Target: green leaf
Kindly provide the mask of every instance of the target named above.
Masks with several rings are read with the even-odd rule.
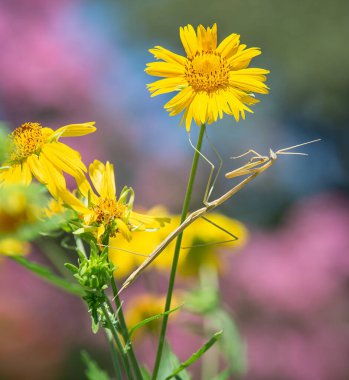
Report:
[[[78,272],[78,267],[77,267],[74,265],[70,263],[65,263],[64,266],[74,274]]]
[[[85,374],[86,374],[88,380],[110,380],[109,376],[108,375],[105,371],[101,370],[95,361],[93,361],[86,351],[81,351],[81,356],[83,361],[86,366]]]
[[[223,331],[221,330],[214,334],[211,339],[207,341],[204,345],[187,360],[179,365],[169,376],[167,376],[165,380],[168,380],[174,377],[179,374],[186,368],[196,361],[209,349],[215,344],[222,335]]]
[[[201,314],[207,314],[215,310],[219,307],[219,297],[218,290],[211,286],[204,286],[206,287],[197,288],[192,290],[185,295],[185,305],[187,309],[193,312]]]
[[[220,309],[214,312],[210,313],[209,317],[211,322],[213,326],[218,326],[224,330],[224,334],[220,342],[220,347],[221,351],[229,364],[229,369],[232,374],[242,374],[246,373],[247,364],[246,361],[246,348],[244,343],[239,333],[238,328],[235,323],[231,315],[224,310]]]
[[[143,379],[144,380],[152,380],[152,378],[151,374],[147,368],[143,366],[142,368],[141,366],[141,371]]]
[[[173,352],[168,344],[165,344],[163,350],[162,360],[161,361],[159,370],[158,377],[159,380],[163,380],[167,379],[169,375],[175,371],[181,364],[179,359],[178,358]],[[177,379],[175,380],[189,380],[191,379],[189,375],[186,370],[182,370],[178,373],[179,377],[175,375]]]
[[[71,283],[64,279],[56,275],[47,267],[41,265],[37,263],[32,262],[28,260],[22,256],[11,256],[10,258],[18,263],[41,278],[54,285],[72,294],[76,295],[81,296],[85,294],[84,290],[78,285]]]
[[[157,314],[143,320],[136,325],[131,328],[129,332],[130,339],[132,336],[138,328],[139,328],[154,320],[158,319],[164,316],[165,315],[171,314],[171,313],[176,311],[182,307],[182,305],[179,306],[170,310],[169,311]]]

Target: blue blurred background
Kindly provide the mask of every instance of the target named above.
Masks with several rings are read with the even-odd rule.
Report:
[[[145,85],[154,80],[144,73],[145,64],[153,60],[148,49],[158,44],[182,54],[178,28],[186,24],[210,26],[217,21],[219,41],[232,32],[241,34],[241,40],[249,46],[261,47],[263,54],[254,61],[252,66],[270,69],[268,84],[271,90],[254,109],[254,113],[238,124],[230,117],[208,127],[208,138],[224,159],[223,173],[236,167],[236,163],[228,158],[252,149],[266,155],[271,147],[275,150],[318,138],[322,142],[302,148],[309,156],[284,156],[265,174],[223,206],[222,212],[245,223],[251,231],[250,242],[241,255],[232,257],[230,274],[221,280],[232,290],[222,296],[232,309],[248,346],[249,370],[244,379],[265,380],[343,380],[349,378],[349,328],[348,321],[349,247],[348,150],[349,52],[347,48],[349,2],[345,0],[298,0],[290,1],[266,0],[224,0],[212,2],[202,0],[94,1],[0,0],[0,118],[10,130],[27,121],[37,121],[54,128],[65,124],[95,120],[98,128],[97,134],[70,141],[81,153],[87,165],[94,159],[109,160],[115,163],[119,188],[127,183],[136,190],[136,204],[147,208],[157,204],[165,204],[173,214],[180,211],[192,154],[185,129],[178,127],[180,117],[169,117],[163,107],[169,96],[150,97]],[[11,263],[2,261],[0,265],[0,337],[0,379],[82,379],[78,351],[81,346],[94,345],[94,354],[108,365],[102,336],[98,344],[94,344],[82,305],[28,275]],[[192,207],[200,206],[210,168],[202,162]],[[213,195],[220,194],[232,185],[221,175]],[[219,164],[206,140],[204,151],[214,162]],[[192,136],[194,141],[198,129],[193,125]]]

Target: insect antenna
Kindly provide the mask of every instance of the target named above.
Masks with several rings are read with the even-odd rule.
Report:
[[[289,152],[289,150],[302,146],[317,142],[321,141],[321,139],[316,139],[314,140],[299,144],[286,148],[281,149],[276,152],[277,156],[279,154],[298,155],[307,156],[308,154],[300,152]]]

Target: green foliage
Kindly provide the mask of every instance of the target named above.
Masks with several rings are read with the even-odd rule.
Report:
[[[2,164],[5,161],[7,153],[7,139],[8,131],[6,128],[4,123],[2,122],[0,122],[0,168]]]
[[[157,379],[160,380],[164,380],[168,378],[175,371],[176,371],[181,364],[179,359],[178,358],[173,352],[168,344],[165,344],[163,351],[162,359],[160,363],[160,366]],[[176,373],[178,379],[183,380],[190,380],[190,377],[188,373],[184,369],[177,373]]]
[[[58,228],[64,216],[54,216],[49,218],[44,215],[44,210],[48,205],[49,198],[46,190],[43,185],[33,184],[26,186],[18,184],[9,185],[0,188],[0,238],[12,238],[27,241],[33,240],[41,234],[48,234],[52,231]]]
[[[236,325],[231,315],[224,310],[220,304],[219,295],[217,289],[213,286],[208,286],[204,284],[199,288],[195,289],[188,293],[185,298],[185,307],[192,312],[203,315],[205,319],[213,329],[222,329],[224,332],[218,346],[221,353],[229,365],[228,370],[230,374],[235,375],[239,374],[240,375],[246,373],[246,354],[245,346],[241,338]]]
[[[130,339],[137,329],[151,322],[164,316],[172,313],[176,311],[182,307],[183,306],[179,306],[177,307],[172,309],[166,312],[160,313],[152,316],[143,320],[136,325],[132,327],[132,328],[129,332]]]
[[[108,375],[105,371],[101,370],[95,361],[94,362],[86,351],[82,351],[81,353],[81,357],[86,367],[85,373],[88,380],[110,380],[109,376]]]
[[[101,253],[96,244],[91,243],[90,257],[86,257],[83,252],[77,250],[79,258],[78,262],[78,266],[71,264],[66,264],[66,268],[70,269],[79,283],[87,292],[100,293],[107,289],[116,267],[108,261],[108,250],[104,249]]]
[[[104,292],[108,287],[110,282],[113,277],[113,274],[116,268],[108,259],[108,252],[107,248],[101,252],[94,241],[90,241],[90,256],[88,257],[79,249],[76,250],[79,257],[78,266],[68,263],[65,264],[66,268],[70,270],[79,283],[85,291],[83,298],[86,302],[92,318],[92,332],[97,333],[100,322],[104,323],[103,314],[101,310],[101,305],[105,303],[106,297]]]
[[[223,372],[214,377],[212,380],[228,380],[230,375],[230,371],[228,370],[227,370]]]
[[[152,378],[152,377],[149,371],[146,367],[142,367],[141,370],[142,375],[143,379],[144,380],[151,380]]]
[[[240,375],[245,373],[247,365],[246,360],[246,348],[244,343],[242,340],[237,327],[232,316],[222,309],[217,309],[208,316],[211,323],[214,327],[218,327],[223,329],[224,333],[220,342],[220,348],[222,353],[226,360],[229,365],[229,369],[231,373],[235,375],[238,374]]]
[[[218,290],[211,286],[205,286],[198,288],[194,289],[186,294],[185,301],[185,306],[190,310],[196,313],[203,314],[207,314],[216,310],[219,308],[219,297]]]
[[[48,268],[37,263],[32,262],[21,256],[13,256],[12,259],[29,270],[48,282],[63,289],[68,292],[75,295],[82,296],[84,293],[83,289],[79,285],[73,284],[62,278],[56,275]]]
[[[223,331],[219,331],[212,336],[212,338],[207,341],[198,351],[191,355],[191,357],[187,360],[179,365],[169,376],[167,376],[165,380],[169,380],[177,375],[181,374],[181,372],[199,359],[200,359],[202,355],[215,344],[222,335]]]

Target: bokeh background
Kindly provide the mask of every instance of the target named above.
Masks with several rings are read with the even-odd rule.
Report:
[[[347,0],[263,0],[222,0],[214,2],[203,0],[94,1],[72,0],[0,0],[0,118],[10,130],[26,121],[37,121],[54,128],[65,124],[95,120],[98,130],[96,134],[71,141],[72,146],[80,150],[86,163],[96,159],[112,161],[116,167],[119,186],[129,184],[136,190],[136,204],[146,208],[162,203],[173,213],[179,213],[192,155],[185,129],[178,127],[179,117],[170,118],[162,107],[168,99],[166,95],[151,99],[145,85],[153,80],[144,73],[144,66],[153,59],[147,50],[158,44],[182,54],[178,31],[179,26],[188,24],[209,26],[217,21],[220,40],[232,32],[239,33],[244,44],[262,47],[263,55],[254,60],[254,66],[271,69],[268,84],[271,90],[254,108],[255,114],[236,124],[231,117],[207,128],[209,139],[224,158],[223,174],[237,164],[228,158],[252,148],[262,153],[319,138],[321,142],[301,149],[309,153],[308,157],[282,156],[275,166],[222,207],[222,212],[245,223],[250,231],[250,241],[239,254],[229,256],[229,270],[221,278],[223,300],[231,311],[247,345],[248,371],[242,378],[248,380],[344,380],[349,378],[349,304],[349,245],[348,150],[349,53],[347,46],[349,4]],[[83,379],[79,350],[85,346],[101,364],[109,369],[110,363],[103,336],[92,337],[85,306],[28,274],[12,262],[1,260],[0,268],[0,380],[34,379],[38,380]],[[200,206],[209,171],[208,166],[202,163],[192,207]],[[220,194],[232,185],[220,176],[213,195]],[[206,141],[204,153],[218,163]],[[193,127],[192,138],[196,136],[197,128]]]

